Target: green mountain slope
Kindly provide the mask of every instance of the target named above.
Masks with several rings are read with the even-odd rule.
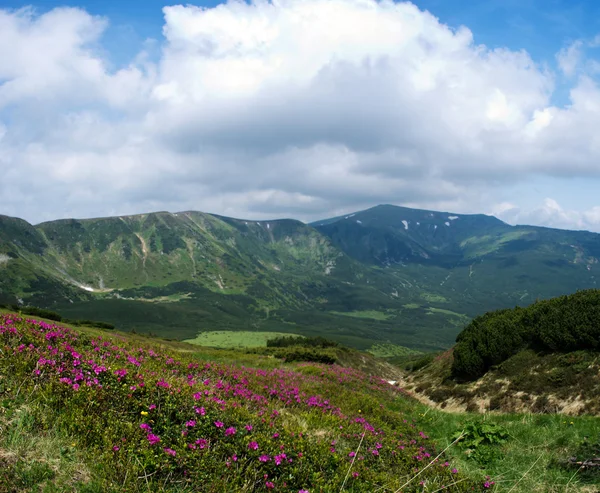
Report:
[[[400,307],[400,301],[389,295],[391,288],[385,275],[352,259],[331,244],[330,240],[311,227],[295,220],[245,221],[194,212],[170,213],[163,212],[133,216],[82,220],[63,220],[44,223],[34,227],[21,220],[4,218],[0,248],[6,259],[0,266],[3,270],[1,293],[5,301],[21,300],[55,309],[72,318],[94,318],[116,323],[123,328],[159,332],[177,338],[193,338],[200,329],[267,329],[316,335],[328,331],[352,345],[370,347],[372,339],[394,332],[392,339],[401,338],[395,322],[376,318],[367,320],[338,314],[353,311]]]
[[[96,219],[51,221],[34,226],[20,219],[0,216],[0,302],[31,304],[53,309],[70,318],[105,320],[128,330],[151,332],[186,340],[205,330],[251,330],[323,335],[360,348],[389,343],[425,350],[447,348],[472,317],[488,310],[512,306],[595,286],[600,250],[600,235],[523,226],[513,227],[486,215],[463,215],[380,205],[372,209],[307,225],[296,220],[252,221],[235,219],[198,212],[156,213]]]
[[[463,258],[465,247],[471,251],[474,245],[470,247],[461,244],[476,234],[480,236],[495,234],[510,226],[493,217],[482,215],[464,215],[412,209],[388,205],[382,205],[368,210],[324,221],[319,221],[312,224],[320,231],[331,238],[333,242],[351,256],[362,261],[384,266],[414,262],[422,262],[443,266],[453,266]]]
[[[432,301],[438,301],[438,308],[447,308],[454,312],[472,317],[487,310],[529,303],[538,298],[548,298],[582,289],[596,287],[600,253],[600,235],[581,231],[570,231],[528,226],[510,226],[493,217],[482,215],[466,215],[419,210],[385,205],[346,216],[313,223],[316,229],[331,239],[332,243],[356,260],[385,269],[389,276],[396,279],[398,296],[403,298],[408,293],[421,293],[421,305],[430,310]]]

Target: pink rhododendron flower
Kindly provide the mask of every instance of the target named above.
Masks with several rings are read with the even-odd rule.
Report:
[[[150,444],[150,445],[154,445],[160,442],[160,437],[157,436],[157,435],[150,433],[147,435],[147,439]]]
[[[203,449],[208,445],[208,441],[205,439],[201,438],[201,439],[196,440],[195,444],[201,449]]]

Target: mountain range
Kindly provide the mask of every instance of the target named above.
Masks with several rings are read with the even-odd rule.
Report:
[[[198,212],[164,212],[94,219],[52,221],[34,225],[17,218],[0,215],[0,302],[29,304],[53,309],[70,318],[91,318],[117,324],[122,329],[154,333],[168,338],[185,339],[207,330],[267,330],[329,337],[360,349],[384,342],[428,350],[448,347],[470,318],[489,310],[528,304],[536,300],[596,287],[600,244],[600,234],[526,226],[511,226],[492,216],[456,214],[382,205],[363,211],[307,224],[294,220],[249,221]]]

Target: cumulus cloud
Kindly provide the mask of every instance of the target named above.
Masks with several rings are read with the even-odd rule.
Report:
[[[452,29],[412,4],[380,0],[258,0],[252,3],[230,2],[210,9],[191,6],[165,7],[161,58],[153,65],[141,54],[124,69],[112,71],[102,49],[102,35],[109,21],[76,9],[56,9],[39,16],[32,10],[0,11],[0,173],[0,211],[35,221],[57,217],[130,213],[161,209],[197,209],[237,216],[291,216],[309,219],[386,202],[468,212],[484,211],[492,196],[499,196],[503,186],[538,175],[599,177],[600,139],[595,130],[600,122],[600,90],[592,75],[580,75],[570,93],[570,104],[562,109],[551,104],[555,75],[532,60],[526,52],[478,46],[468,28]],[[578,47],[575,43],[556,56],[565,75],[576,75]]]

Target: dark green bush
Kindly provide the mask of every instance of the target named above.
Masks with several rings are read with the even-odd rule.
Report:
[[[502,363],[521,350],[527,348],[542,351],[574,351],[584,349],[596,351],[600,350],[600,290],[585,290],[574,294],[537,302],[526,308],[505,309],[487,313],[474,319],[457,337],[452,368],[452,377],[469,380],[479,378],[493,366]]]
[[[23,307],[15,306],[10,307],[15,311],[19,311],[23,314],[36,316],[59,322],[62,321],[62,316],[59,314],[50,310],[48,310],[32,306],[25,306]]]
[[[298,348],[287,352],[283,354],[283,356],[286,362],[313,362],[327,364],[333,364],[337,362],[335,356],[325,353],[313,350],[302,348]]]
[[[310,337],[282,336],[267,340],[267,347],[289,347],[294,346],[323,348],[334,347],[338,347],[339,344],[335,341],[329,340],[320,336]]]
[[[435,357],[439,353],[428,353],[424,355],[416,357],[407,362],[404,366],[405,370],[410,371],[417,371],[427,366],[433,362]]]

